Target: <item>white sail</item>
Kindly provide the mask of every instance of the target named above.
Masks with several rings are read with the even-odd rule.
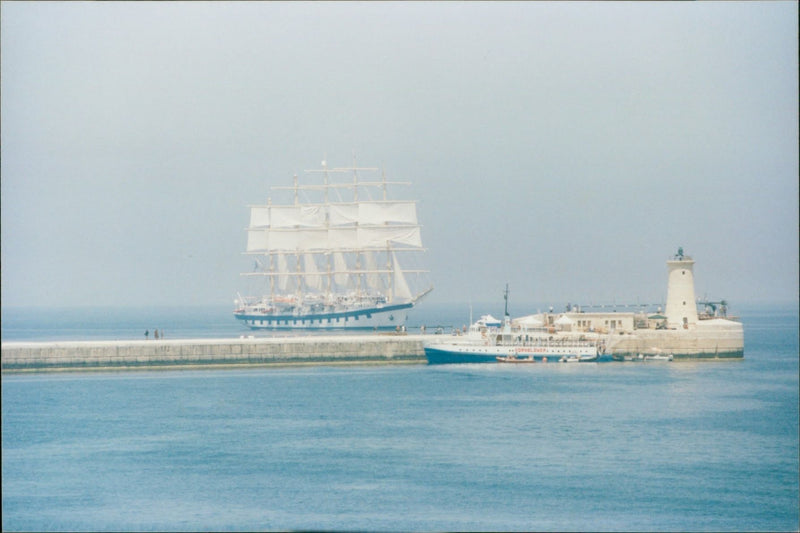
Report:
[[[328,237],[328,246],[330,250],[354,250],[359,248],[358,229],[355,225],[351,227],[329,228],[327,233]]]
[[[380,285],[380,278],[377,272],[374,272],[377,270],[376,259],[374,253],[368,251],[363,254],[364,262],[364,267],[367,272],[365,276],[367,285],[370,289],[379,289]]]
[[[329,207],[329,223],[333,226],[337,226],[353,224],[359,221],[359,207],[357,203],[346,203],[342,204],[331,204]]]
[[[413,225],[417,224],[416,206],[414,201],[384,201],[380,202],[361,202],[358,206],[358,218],[359,224],[375,224],[394,223],[409,224]]]
[[[249,230],[247,252],[271,251],[288,253],[293,252],[303,253],[312,251],[325,252],[333,251],[384,250],[390,245],[402,245],[419,249],[422,245],[419,226],[387,226],[360,226],[329,228],[301,228],[262,230]]]
[[[269,234],[268,230],[248,230],[247,241],[247,252],[261,252],[269,250]]]
[[[271,207],[270,220],[270,227],[275,228],[314,227],[324,226],[326,211],[321,206],[291,205],[287,206],[282,205]]]
[[[277,270],[279,283],[278,284],[281,291],[285,291],[287,287],[288,283],[288,263],[285,254],[277,254]]]
[[[346,286],[349,280],[349,276],[347,273],[348,269],[344,255],[340,252],[334,252],[333,256],[334,260],[334,280],[336,284],[343,287]]]
[[[251,206],[250,228],[265,227],[269,226],[270,222],[270,206]]]
[[[393,282],[394,300],[410,301],[412,298],[412,294],[404,275],[401,267],[397,259],[396,254],[392,253],[394,275]]]
[[[402,244],[413,247],[421,247],[422,245],[419,227],[395,226],[376,226],[374,227],[358,227],[358,233],[359,247],[367,249],[386,249],[387,244]]]
[[[302,229],[274,229],[269,231],[269,249],[273,251],[292,252],[305,252],[315,250],[325,250],[329,249],[328,242],[328,231],[324,228],[304,228]]]
[[[314,255],[307,252],[304,257],[305,283],[307,287],[317,290],[320,290],[322,286],[322,278],[319,274]]]
[[[297,250],[312,251],[312,250],[323,251],[329,250],[328,239],[328,230],[324,228],[309,228],[297,232]]]

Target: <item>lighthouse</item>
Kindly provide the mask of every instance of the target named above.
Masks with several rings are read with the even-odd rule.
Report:
[[[672,259],[667,261],[668,273],[668,284],[665,314],[667,318],[667,326],[670,328],[687,329],[696,325],[698,321],[697,309],[694,289],[693,270],[694,260],[683,253],[683,249],[679,248],[677,253]]]

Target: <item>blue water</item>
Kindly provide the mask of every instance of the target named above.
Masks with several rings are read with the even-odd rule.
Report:
[[[777,531],[799,529],[798,315],[797,307],[743,311],[746,343],[744,361],[713,363],[617,363],[570,365],[475,365],[341,368],[323,367],[275,369],[7,375],[2,376],[2,530],[255,530],[259,529],[372,530],[636,530]]]

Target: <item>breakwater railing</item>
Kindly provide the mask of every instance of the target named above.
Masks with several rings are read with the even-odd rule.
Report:
[[[0,366],[3,372],[47,371],[168,367],[313,364],[399,364],[424,363],[423,335],[395,335],[365,334],[352,335],[222,339],[186,339],[118,341],[10,342],[3,342]]]

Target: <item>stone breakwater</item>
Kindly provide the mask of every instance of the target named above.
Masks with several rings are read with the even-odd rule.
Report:
[[[616,359],[642,354],[646,355],[671,354],[677,359],[742,359],[744,355],[744,336],[742,323],[727,320],[717,319],[703,321],[690,329],[658,330],[636,330],[633,334],[621,335],[609,335],[606,340],[607,351]]]
[[[143,368],[170,368],[174,367],[315,364],[395,364],[426,363],[422,335],[366,335],[352,335],[222,339],[194,339],[123,341],[2,342],[1,368],[3,372],[128,369]]]

